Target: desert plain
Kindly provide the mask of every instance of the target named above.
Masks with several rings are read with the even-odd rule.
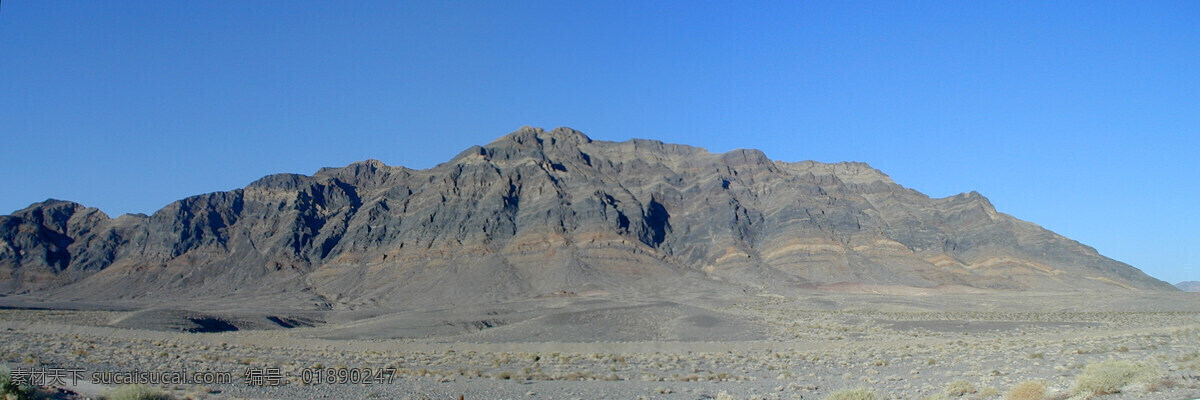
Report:
[[[22,303],[19,298],[5,298],[0,315],[0,356],[11,370],[74,370],[80,382],[45,386],[39,393],[60,398],[87,398],[114,394],[118,385],[95,384],[91,378],[98,372],[175,371],[227,373],[229,383],[148,385],[175,399],[248,398],[571,399],[820,399],[824,398],[963,399],[1200,399],[1200,296],[1192,293],[1133,292],[1089,293],[1000,292],[978,293],[891,293],[876,287],[735,295],[698,292],[694,298],[626,298],[606,292],[566,293],[494,305],[403,310],[273,311],[261,304],[228,305],[219,311],[210,304],[175,304],[123,309],[120,304]],[[1114,382],[1110,394],[1085,385],[1097,373]],[[265,371],[277,380],[251,382],[251,376]],[[1016,389],[1042,388],[1041,397]]]

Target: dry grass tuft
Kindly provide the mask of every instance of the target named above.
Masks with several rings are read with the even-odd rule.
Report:
[[[951,397],[960,397],[978,392],[973,384],[968,381],[959,379],[961,380],[956,380],[950,383],[946,389],[945,393]]]
[[[735,400],[735,397],[731,395],[728,392],[724,391],[720,391],[715,398],[715,400]]]
[[[1010,389],[1006,395],[1004,400],[1045,400],[1047,392],[1046,381],[1029,381],[1023,382]]]
[[[827,400],[875,400],[878,398],[870,388],[860,388],[839,390],[830,394],[823,399]]]

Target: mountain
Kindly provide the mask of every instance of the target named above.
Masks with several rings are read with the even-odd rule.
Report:
[[[1178,283],[1174,286],[1183,291],[1188,292],[1200,292],[1200,281],[1186,281]]]
[[[600,291],[618,296],[712,288],[744,291],[916,289],[950,291],[1005,290],[1177,290],[1128,265],[1102,256],[1089,247],[998,211],[976,191],[938,199],[901,186],[865,163],[775,162],[756,149],[714,154],[701,148],[644,140],[598,142],[575,130],[523,128],[484,146],[474,146],[432,169],[415,170],[370,160],[318,171],[313,175],[281,174],[264,177],[240,189],[180,199],[151,215],[106,216],[102,211],[66,201],[48,200],[0,218],[0,292],[69,301],[161,301],[165,299],[275,299],[279,306],[334,307],[484,303]]]

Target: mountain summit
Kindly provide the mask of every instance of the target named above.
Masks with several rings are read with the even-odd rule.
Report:
[[[697,147],[648,140],[598,141],[570,128],[546,130],[525,127],[483,146],[474,146],[432,169],[414,170],[369,160],[338,168],[324,168],[313,175],[281,174],[266,176],[241,189],[193,196],[173,203],[149,216],[131,214],[112,219],[97,209],[51,199],[0,218],[0,293],[53,297],[59,300],[122,300],[284,298],[293,306],[350,307],[378,305],[486,303],[564,293],[663,294],[698,287],[751,291],[870,288],[958,291],[1017,290],[1176,290],[1172,285],[1152,278],[1133,267],[1102,256],[1092,248],[997,211],[985,197],[975,192],[935,199],[894,183],[887,175],[863,163],[775,162],[756,149],[715,154]]]
[[[1188,292],[1200,292],[1200,281],[1185,281],[1174,284],[1176,287],[1183,291]]]

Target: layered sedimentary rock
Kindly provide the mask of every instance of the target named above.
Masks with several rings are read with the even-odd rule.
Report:
[[[648,140],[617,142],[595,141],[575,130],[524,128],[483,146],[474,146],[432,169],[415,170],[370,160],[307,175],[270,175],[237,190],[193,196],[173,203],[149,216],[131,214],[112,219],[97,209],[53,199],[0,218],[0,293],[50,294],[67,299],[142,299],[289,294],[317,305],[390,305],[429,302],[480,303],[572,292],[653,293],[696,285],[744,290],[831,287],[840,285],[1011,290],[1174,290],[1173,286],[1097,253],[1092,248],[997,211],[986,198],[975,192],[935,199],[901,186],[865,163],[775,162],[756,149],[714,154],[700,148]]]

